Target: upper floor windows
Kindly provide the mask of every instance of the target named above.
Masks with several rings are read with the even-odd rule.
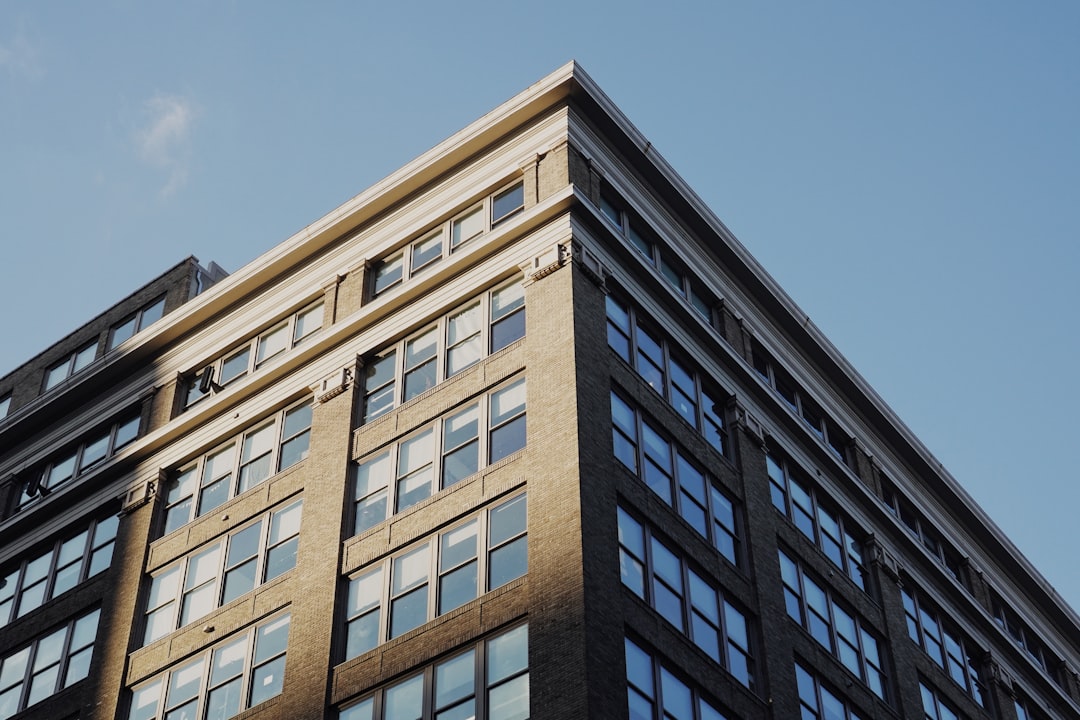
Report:
[[[474,364],[488,354],[496,352],[525,334],[525,306],[524,289],[518,280],[487,292],[417,333],[376,354],[365,366],[363,422],[368,422],[388,412],[400,403],[404,403]]]
[[[1016,713],[1017,720],[1049,720],[1049,716],[1037,705],[1021,691],[1014,686],[1014,709]]]
[[[496,462],[524,447],[526,440],[526,380],[522,378],[492,392],[482,401],[474,403],[438,420],[388,448],[358,463],[356,472],[354,535],[365,530],[477,472],[481,466]]]
[[[161,318],[164,313],[166,297],[162,295],[147,304],[111,328],[109,333],[106,350],[111,350],[140,331]]]
[[[976,658],[981,658],[983,653],[966,642],[958,631],[946,625],[921,597],[905,587],[901,591],[909,635],[951,679],[981,705],[985,706],[986,698],[984,686],[976,665]]]
[[[26,708],[31,706],[87,677],[89,672],[100,611],[95,609],[34,640],[28,645],[0,659],[0,718],[7,718]]]
[[[635,368],[640,376],[655,390],[663,396],[687,422],[700,431],[706,439],[719,453],[724,454],[727,441],[727,436],[719,394],[706,388],[704,378],[692,371],[689,364],[678,359],[670,344],[644,326],[636,311],[607,295],[606,302],[608,344],[621,357]]]
[[[630,720],[727,720],[727,716],[719,711],[648,652],[626,637],[624,641],[627,676],[628,713]]]
[[[734,502],[721,490],[675,445],[658,432],[647,420],[616,393],[611,391],[614,455],[667,504],[675,509],[700,534],[711,541],[715,548],[728,560],[737,565],[740,561],[739,537]]]
[[[43,386],[43,391],[49,390],[57,386],[64,380],[89,366],[94,361],[97,351],[98,342],[96,339],[83,347],[73,352],[62,360],[48,368],[45,374]]]
[[[1009,607],[999,595],[992,593],[992,606],[994,619],[1021,648],[1025,649],[1030,658],[1060,686],[1065,688],[1060,670],[1062,661],[1049,650],[1041,639],[1019,616],[1013,608]]]
[[[0,420],[4,419],[8,415],[10,410],[12,397],[10,393],[0,396]]]
[[[844,609],[825,588],[807,574],[800,565],[780,549],[779,556],[784,587],[784,598],[788,615],[811,634],[818,643],[837,658],[849,670],[864,682],[878,697],[885,699],[886,683],[882,654],[879,650],[879,641],[856,616]]]
[[[819,407],[768,354],[756,340],[752,345],[753,365],[758,374],[767,382],[793,411],[802,418],[806,425],[842,463],[848,464],[852,461],[848,450],[853,440],[830,418]]]
[[[741,684],[753,688],[753,663],[746,616],[645,527],[619,507],[618,522],[620,550],[620,572],[623,584],[648,603],[664,618],[682,632],[715,661],[730,671]]]
[[[796,661],[796,679],[801,712],[800,716],[801,720],[863,720],[863,716],[857,713],[842,696],[834,692],[820,682],[818,678],[800,663]]]
[[[307,458],[312,414],[310,398],[279,413],[208,453],[192,464],[177,471],[166,484],[164,534],[171,532],[190,521],[211,511],[231,498],[244,492],[275,474]]]
[[[44,497],[61,485],[90,471],[137,438],[140,427],[140,415],[126,415],[121,419],[87,436],[81,443],[49,460],[40,471],[34,471],[23,484],[18,504],[22,508],[39,497]]]
[[[59,540],[41,552],[31,556],[9,571],[0,581],[0,626],[4,625],[103,571],[110,565],[118,523],[117,516],[110,516],[91,523],[76,535]]]
[[[420,720],[480,719],[485,720],[527,720],[529,713],[528,637],[527,626],[523,625],[491,638],[436,664],[431,668],[401,680],[340,711],[338,720],[396,720],[406,718]]]
[[[351,658],[372,649],[382,642],[399,636],[525,574],[527,570],[527,527],[526,496],[521,494],[450,529],[446,530],[362,571],[350,580],[348,593],[346,657]]]
[[[947,572],[965,587],[967,587],[966,579],[961,571],[962,563],[959,553],[943,538],[938,530],[918,512],[914,505],[895,488],[886,478],[882,478],[883,494],[885,503],[894,516],[898,518],[910,532],[918,538],[926,549],[943,564]]]
[[[322,328],[324,321],[324,305],[321,300],[302,309],[274,325],[269,329],[212,361],[202,370],[188,379],[184,407],[189,407],[206,397],[213,391],[218,391],[233,382],[254,372],[270,359],[296,346]]]
[[[208,614],[213,610],[292,569],[295,565],[303,502],[298,501],[271,513],[157,572],[152,579],[147,600],[144,645],[149,643]]]
[[[134,689],[128,719],[133,720],[185,720],[197,718],[224,720],[282,693],[290,620],[290,614],[274,618],[201,654],[193,660],[173,668]]]
[[[935,690],[924,682],[920,682],[920,691],[924,713],[925,720],[963,720],[963,716],[942,698],[938,694]]]
[[[767,457],[767,466],[773,505],[794,523],[801,532],[824,552],[827,557],[862,589],[868,591],[861,546],[853,531],[853,524],[838,512],[827,507],[822,501],[821,492],[795,475],[792,465],[771,453]]]
[[[524,184],[520,181],[493,194],[482,201],[425,233],[402,249],[387,256],[373,266],[372,292],[374,296],[380,295],[432,267],[469,241],[483,234],[524,209]]]

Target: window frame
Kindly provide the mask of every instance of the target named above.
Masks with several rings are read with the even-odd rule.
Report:
[[[13,392],[8,392],[0,394],[0,423],[9,416],[11,411],[11,407]]]
[[[290,465],[282,467],[282,449],[286,443],[302,435],[303,431],[287,438],[283,437],[288,416],[292,413],[310,411],[313,405],[313,398],[307,397],[285,407],[245,428],[240,432],[219,443],[190,462],[182,464],[170,472],[164,488],[161,516],[162,536],[167,535],[214,510],[233,499],[251,490],[306,459],[310,451],[310,424],[307,425],[308,449]],[[270,450],[245,463],[243,449],[249,438],[273,425],[274,440]],[[265,477],[244,488],[240,488],[243,468],[250,466],[263,457],[269,457],[269,468]],[[222,500],[204,509],[202,501],[204,490],[228,477],[228,486]],[[226,472],[216,472],[208,478],[206,474],[208,466],[213,467],[213,461],[230,450],[233,455]],[[188,502],[187,519],[181,521],[180,508]],[[184,493],[173,498],[174,489]],[[190,492],[184,488],[184,483],[190,483]]]
[[[106,343],[105,351],[109,352],[147,327],[162,318],[165,314],[166,294],[162,293],[132,313],[110,327]],[[116,339],[117,331],[127,325],[130,322],[132,326],[131,332],[120,339]],[[155,315],[152,311],[159,310]]]
[[[797,659],[795,663],[796,671],[796,693],[799,700],[802,713],[800,717],[806,720],[815,720],[835,717],[836,703],[843,708],[843,720],[863,720],[865,716],[855,711],[847,698],[826,685],[816,674],[807,669],[801,661]],[[832,701],[831,709],[826,707],[826,696]],[[810,695],[813,695],[813,707],[810,706]],[[813,716],[808,716],[808,711]]]
[[[962,555],[952,544],[937,532],[914,505],[896,486],[889,478],[883,476],[881,480],[883,501],[891,514],[898,519],[907,530],[918,539],[922,545],[945,569],[948,574],[966,589],[970,589],[967,579],[962,569]]]
[[[97,352],[100,338],[96,338],[68,354],[64,360],[57,362],[45,369],[40,392],[44,393],[62,385],[65,381],[89,367],[99,358]],[[64,373],[62,377],[53,377],[58,371]],[[93,353],[88,359],[83,359],[88,352]]]
[[[976,664],[985,652],[979,649],[923,598],[922,594],[912,589],[906,581],[901,590],[902,603],[904,608],[909,638],[919,646],[941,671],[980,706],[988,709],[989,696],[983,676]]]
[[[652,720],[670,720],[674,718],[681,720],[728,720],[728,715],[706,700],[700,689],[685,682],[668,668],[659,655],[647,649],[628,636],[624,636],[624,661],[626,672],[628,715],[639,716],[633,714],[635,710],[640,714],[645,708],[634,702],[635,695],[647,705],[647,716]],[[674,709],[674,695],[677,691],[689,704]],[[665,698],[665,692],[672,697]],[[643,663],[648,663],[648,667],[643,667]],[[690,711],[689,715],[685,714],[686,709]]]
[[[948,702],[941,697],[937,689],[920,678],[919,686],[925,720],[964,720],[965,717]]]

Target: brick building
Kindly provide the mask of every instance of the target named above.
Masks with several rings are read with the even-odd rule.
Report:
[[[1080,718],[1080,620],[580,68],[570,63],[232,275],[189,259],[0,380],[0,718],[343,718],[678,718],[683,719]]]

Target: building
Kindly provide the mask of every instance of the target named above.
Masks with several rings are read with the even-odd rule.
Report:
[[[0,718],[343,718],[677,718],[681,719],[1080,718],[1080,620],[581,69],[572,62],[232,275],[188,259],[0,381]]]

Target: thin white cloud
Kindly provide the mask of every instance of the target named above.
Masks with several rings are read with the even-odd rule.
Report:
[[[34,78],[42,75],[42,69],[39,62],[39,51],[26,37],[21,30],[9,40],[0,42],[0,69],[13,76],[27,78]]]
[[[161,194],[168,196],[183,186],[187,179],[189,159],[191,151],[191,134],[196,113],[193,105],[188,99],[176,96],[157,95],[146,102],[144,108],[147,120],[141,129],[136,132],[135,141],[139,157],[150,166],[164,171],[168,175]]]

